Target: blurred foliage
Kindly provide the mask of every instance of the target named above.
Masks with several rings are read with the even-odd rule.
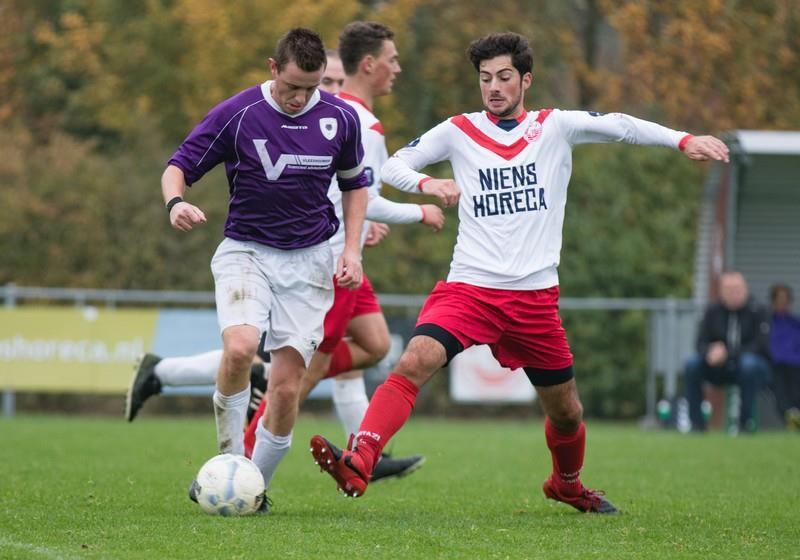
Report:
[[[643,396],[645,391],[646,351],[646,337],[647,315],[643,312],[564,310],[561,315],[568,334],[571,348],[575,358],[575,374],[586,416],[612,418],[634,418],[644,414]]]
[[[471,40],[490,31],[513,30],[529,36],[534,50],[534,84],[527,97],[528,108],[551,106],[625,112],[698,133],[717,133],[730,128],[800,128],[800,3],[792,0],[723,0],[660,2],[653,0],[497,0],[490,5],[478,0],[397,0],[390,2],[346,0],[241,0],[231,3],[200,0],[4,0],[0,12],[0,281],[29,285],[171,289],[212,289],[208,262],[221,236],[227,203],[225,175],[217,169],[189,192],[208,217],[208,225],[187,235],[170,230],[160,197],[159,177],[166,160],[191,127],[218,101],[268,77],[266,62],[279,35],[297,24],[318,29],[329,46],[335,46],[340,28],[352,19],[377,19],[394,28],[403,68],[395,94],[379,100],[376,109],[388,133],[390,152],[452,114],[480,109],[476,75],[463,53]],[[666,150],[614,145],[577,148],[564,235],[561,281],[563,296],[657,297],[690,295],[698,193],[704,168]],[[564,316],[575,349],[582,388],[595,415],[630,415],[639,412],[644,364],[644,316],[597,316],[588,322],[568,313]],[[396,227],[381,248],[367,252],[364,261],[378,291],[422,293],[446,274],[457,227],[455,212],[449,211],[445,232],[435,236],[423,227]],[[414,199],[386,188],[387,196],[401,200]],[[434,172],[447,175],[450,169],[443,165]]]

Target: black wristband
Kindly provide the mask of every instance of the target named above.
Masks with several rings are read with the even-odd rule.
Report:
[[[169,200],[166,205],[166,209],[168,213],[170,213],[173,207],[177,204],[183,201],[182,197],[178,196],[176,196]]]

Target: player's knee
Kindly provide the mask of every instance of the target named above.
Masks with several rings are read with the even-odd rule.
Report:
[[[425,382],[436,369],[422,354],[412,351],[407,350],[401,357],[396,366],[394,372],[407,378],[419,386]]]
[[[224,350],[224,358],[235,371],[249,369],[258,346],[245,337],[234,337],[226,342]]]
[[[580,401],[576,399],[571,399],[561,403],[557,406],[552,407],[548,414],[551,422],[558,429],[568,432],[572,432],[578,429],[583,419],[583,407]]]
[[[369,354],[370,366],[374,365],[381,361],[389,352],[391,344],[389,336],[379,337],[373,342],[367,350]]]
[[[281,402],[297,402],[299,391],[299,384],[293,380],[286,380],[281,383],[270,384],[269,389],[271,399],[276,399]]]

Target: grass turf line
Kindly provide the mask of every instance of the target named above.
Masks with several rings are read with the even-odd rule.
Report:
[[[221,518],[204,515],[185,495],[197,468],[215,452],[213,418],[142,418],[131,424],[109,418],[26,416],[0,422],[0,558],[305,558],[333,554],[345,558],[800,558],[800,527],[797,506],[800,495],[800,442],[796,434],[775,433],[731,439],[719,433],[698,437],[662,432],[643,432],[632,426],[588,422],[587,463],[582,478],[589,486],[603,488],[624,514],[616,517],[586,516],[567,506],[546,500],[539,487],[551,468],[541,423],[413,419],[397,438],[394,454],[424,453],[429,460],[423,468],[406,479],[372,485],[363,499],[345,500],[336,493],[333,482],[314,467],[306,446],[309,436],[318,432],[342,443],[341,427],[331,420],[302,416],[295,431],[294,445],[273,481],[274,512],[267,517]]]

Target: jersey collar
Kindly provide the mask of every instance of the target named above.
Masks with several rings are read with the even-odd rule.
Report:
[[[352,101],[361,105],[365,108],[371,113],[372,109],[367,105],[365,101],[358,97],[344,92],[339,92],[338,97],[344,100]]]
[[[487,111],[484,111],[487,117],[493,124],[497,125],[502,120],[512,120],[510,119],[502,119],[492,114]],[[523,109],[523,111],[520,116],[515,119],[518,123],[522,123],[528,116],[528,112]]]
[[[309,111],[319,102],[320,98],[319,90],[315,90],[311,98],[304,108],[300,112],[293,114],[286,113],[278,106],[271,94],[271,85],[274,80],[268,80],[261,85],[262,94],[266,101],[273,109],[281,114],[291,118],[296,118],[303,115]]]

